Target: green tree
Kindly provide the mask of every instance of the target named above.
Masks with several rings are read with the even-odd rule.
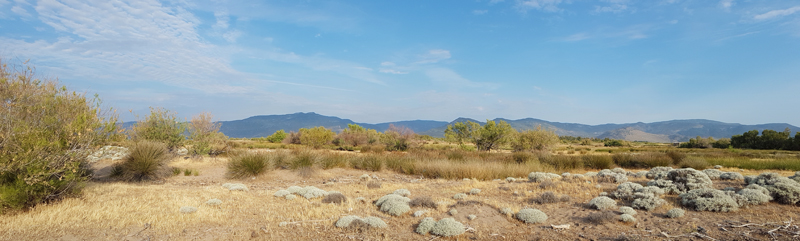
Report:
[[[266,138],[267,140],[268,141],[272,143],[279,143],[283,141],[287,136],[287,133],[283,130],[282,129],[275,132],[271,135]]]
[[[487,120],[486,124],[482,126],[479,124],[471,121],[454,123],[453,125],[448,125],[445,134],[446,138],[450,140],[455,141],[461,145],[466,141],[469,141],[476,145],[477,149],[483,151],[487,151],[498,148],[502,144],[508,141],[508,137],[516,131],[507,123],[501,120],[498,122]]]
[[[302,127],[299,131],[300,135],[299,139],[301,144],[309,146],[316,148],[319,148],[328,143],[332,141],[336,133],[331,130],[321,126],[317,127],[307,129]]]
[[[783,132],[779,132],[772,130],[764,129],[759,139],[759,145],[755,148],[760,149],[772,149],[776,150],[783,149],[790,145],[791,140],[789,139],[790,131],[787,127]]]
[[[553,131],[544,130],[540,125],[537,125],[535,129],[523,131],[518,133],[514,135],[511,144],[512,148],[516,151],[527,151],[538,150],[536,151],[546,150],[555,145],[559,143],[560,140],[558,135]]]
[[[139,119],[128,131],[130,138],[135,141],[145,140],[161,142],[167,144],[168,148],[172,150],[183,145],[186,140],[186,136],[184,134],[187,129],[186,123],[180,122],[177,117],[176,113],[160,107],[150,107],[150,114],[143,119]]]
[[[390,124],[389,128],[385,131],[381,137],[382,142],[386,145],[386,150],[391,151],[405,151],[409,149],[411,145],[413,139],[415,135],[411,129],[404,127],[400,127]]]
[[[338,136],[342,143],[341,144],[353,146],[361,146],[367,144],[372,144],[378,139],[377,135],[377,131],[372,129],[367,129],[356,124],[348,124],[348,127],[341,132]]]
[[[96,94],[93,100],[82,94],[69,91],[54,79],[38,79],[33,68],[24,63],[22,67],[10,67],[0,59],[0,213],[10,209],[25,209],[40,203],[57,200],[65,196],[79,193],[83,184],[90,178],[92,171],[85,159],[94,148],[120,136],[116,129],[116,116],[113,112],[101,108],[101,102]]]
[[[759,140],[759,135],[758,137],[759,132],[756,130],[752,130],[747,132],[746,132],[741,135],[735,135],[731,137],[731,146],[735,148],[751,148],[753,149],[758,148]]]

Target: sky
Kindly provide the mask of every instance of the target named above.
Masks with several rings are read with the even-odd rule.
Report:
[[[679,119],[708,119],[741,124],[784,123],[800,126],[800,3],[796,1],[768,0],[563,0],[311,1],[295,0],[273,1],[107,0],[0,0],[0,55],[5,63],[18,64],[28,59],[42,78],[56,78],[71,90],[101,97],[105,106],[115,108],[125,122],[147,114],[149,107],[161,107],[175,111],[180,118],[189,118],[207,110],[218,120],[235,120],[260,115],[312,112],[367,123],[375,123],[415,119],[450,121],[462,116],[479,120],[535,118],[551,121],[589,124],[651,122]]]

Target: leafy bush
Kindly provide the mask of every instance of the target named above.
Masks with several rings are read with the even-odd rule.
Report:
[[[262,153],[255,153],[245,152],[247,153],[238,154],[234,156],[230,157],[227,166],[227,171],[226,175],[230,178],[240,178],[257,176],[267,171],[270,165],[269,156]]]
[[[121,179],[129,181],[136,181],[153,180],[165,177],[170,175],[171,169],[166,166],[169,156],[166,144],[157,142],[145,141],[141,141],[132,146],[129,153],[118,166],[121,170]]]
[[[190,137],[193,143],[192,148],[192,152],[197,155],[217,154],[222,152],[227,146],[227,137],[219,131],[221,124],[212,122],[213,116],[209,113],[205,112],[193,117],[189,123],[189,128]]]
[[[644,187],[643,186],[637,183],[630,182],[626,182],[617,186],[617,189],[613,192],[610,194],[614,197],[618,199],[632,199],[635,191],[636,192],[637,189]]]
[[[723,191],[709,188],[703,188],[701,189],[695,189],[679,195],[683,206],[699,211],[705,211],[726,212],[737,211],[739,206],[737,202],[729,195]]]
[[[458,193],[453,196],[453,199],[460,200],[464,199],[468,196],[466,194],[462,193]]]
[[[412,207],[422,207],[434,209],[437,209],[438,206],[436,202],[429,196],[420,196],[422,197],[417,197],[413,199],[408,204]]]
[[[723,172],[716,169],[706,169],[702,171],[712,180],[720,179],[720,177],[723,173]]]
[[[480,126],[480,124],[470,121],[464,122],[458,122],[452,125],[448,125],[445,131],[445,137],[462,145],[465,141],[469,141],[476,145],[478,150],[487,151],[498,148],[498,146],[508,141],[509,137],[514,133],[514,129],[506,122],[501,120],[497,122],[488,119],[484,126]]]
[[[662,199],[653,193],[643,192],[635,192],[634,195],[634,199],[631,205],[633,208],[645,210],[650,211],[666,203],[666,200]]]
[[[603,196],[599,196],[594,198],[588,203],[591,208],[594,208],[598,210],[605,210],[616,206],[616,201],[608,197]]]
[[[537,209],[526,208],[519,211],[516,215],[517,219],[526,223],[541,223],[547,220],[548,216],[543,212]]]
[[[674,208],[667,211],[666,216],[670,218],[676,218],[683,217],[685,213],[686,212],[682,209],[678,208]]]
[[[272,143],[280,143],[287,137],[287,133],[283,130],[282,129],[275,132],[266,138],[266,140]]]
[[[759,185],[769,190],[770,194],[773,198],[776,201],[783,204],[795,204],[800,203],[800,183],[796,182],[789,178],[783,177],[776,173],[763,173],[758,176],[750,179],[751,180],[745,179],[748,184],[754,184]]]
[[[324,127],[320,126],[319,127],[309,128],[303,128],[299,129],[300,136],[299,138],[301,144],[309,146],[316,148],[319,148],[328,143],[332,141],[336,133]]]
[[[582,155],[581,158],[585,167],[595,169],[607,169],[613,166],[614,162],[613,158],[606,155]]]
[[[36,78],[33,67],[27,66],[25,62],[22,67],[9,66],[0,59],[0,119],[0,214],[6,210],[30,208],[40,203],[55,201],[79,193],[85,181],[89,180],[92,172],[86,161],[93,148],[108,141],[120,139],[115,127],[116,116],[100,108],[100,98],[87,99],[85,95],[69,91],[64,87],[60,87],[57,80],[43,79]]]
[[[379,207],[382,212],[385,212],[395,216],[399,216],[411,210],[409,205],[410,199],[396,194],[389,194],[380,198],[376,201],[375,205]]]
[[[287,136],[283,139],[282,143],[287,144],[301,144],[301,138],[300,140],[301,134],[301,133],[291,131],[293,132],[289,132]]]
[[[513,135],[511,143],[512,148],[516,151],[534,151],[532,150],[540,151],[547,150],[556,144],[560,143],[558,135],[556,135],[554,131],[550,131],[542,129],[541,125],[537,125],[534,129],[520,132]]]
[[[386,147],[386,151],[406,151],[410,148],[413,139],[415,135],[411,129],[403,127],[398,127],[391,124],[381,137],[381,141]]]
[[[143,119],[138,119],[136,123],[128,130],[128,134],[132,140],[137,141],[145,140],[166,143],[168,148],[171,150],[182,146],[186,139],[185,133],[187,129],[186,124],[179,121],[175,112],[159,107],[150,107],[150,114]]]
[[[434,226],[435,226],[437,222],[431,217],[427,217],[423,219],[422,219],[418,225],[415,231],[420,234],[424,235],[429,233]]]
[[[465,233],[465,228],[460,222],[456,222],[454,218],[443,218],[434,224],[430,231],[430,233],[440,236],[447,237],[459,235]]]
[[[623,183],[628,181],[627,175],[625,174],[614,172],[608,169],[604,169],[597,173],[596,177],[597,177],[599,181],[604,181],[618,183]]]

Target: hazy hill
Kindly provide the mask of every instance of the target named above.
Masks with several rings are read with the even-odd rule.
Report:
[[[645,132],[637,129],[633,127],[627,127],[609,131],[604,133],[596,138],[604,138],[625,140],[632,141],[643,141],[652,142],[668,143],[676,141],[669,136],[661,134],[654,134]],[[680,138],[679,136],[673,136],[673,138]]]
[[[273,134],[275,131],[283,129],[287,132],[292,131],[297,131],[301,128],[308,128],[322,126],[338,132],[346,128],[348,124],[357,124],[363,127],[371,129],[375,129],[382,132],[389,128],[390,124],[407,127],[417,133],[440,126],[445,125],[447,122],[437,121],[421,120],[393,122],[374,124],[360,123],[356,123],[348,119],[343,119],[336,117],[319,115],[313,112],[307,113],[298,113],[282,115],[267,115],[250,117],[242,120],[228,121],[222,121],[220,131],[230,137],[242,138],[263,137]]]

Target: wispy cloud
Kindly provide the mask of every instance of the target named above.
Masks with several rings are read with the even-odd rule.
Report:
[[[440,49],[432,49],[434,50],[429,50],[428,53],[421,55],[419,61],[415,62],[417,64],[424,64],[437,63],[443,60],[450,59],[451,55],[449,51],[448,50]]]
[[[629,9],[628,2],[630,1],[626,0],[601,0],[601,2],[609,3],[607,5],[603,6],[595,6],[595,8],[594,12],[601,13],[607,12],[616,13],[620,13],[625,11]]]
[[[753,32],[749,32],[735,35],[726,37],[716,40],[718,42],[728,40],[730,39],[742,37],[758,33],[761,31],[751,31]]]
[[[752,19],[759,20],[764,20],[785,16],[790,15],[800,11],[800,6],[796,6],[787,9],[777,10],[773,10],[762,14],[756,15]]]
[[[474,10],[471,12],[475,15],[483,15],[487,13],[489,11],[487,10]]]
[[[574,34],[564,37],[557,39],[557,41],[570,42],[576,42],[591,39],[614,38],[620,38],[632,40],[643,39],[647,38],[650,36],[646,33],[651,30],[653,26],[647,25],[633,25],[635,26],[630,26],[623,29],[609,29],[605,28],[597,29],[593,31],[589,32],[583,32]]]
[[[718,4],[718,6],[726,11],[730,11],[731,7],[736,4],[735,3],[734,0],[721,0]]]
[[[526,12],[532,9],[550,12],[556,12],[562,10],[557,6],[562,3],[562,0],[517,0],[515,6],[519,11]]]

